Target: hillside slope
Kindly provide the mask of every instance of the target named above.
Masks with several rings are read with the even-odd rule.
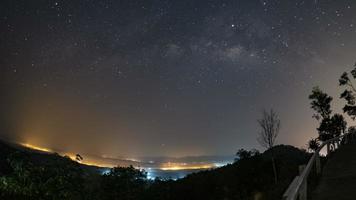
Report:
[[[232,164],[216,169],[201,172],[189,175],[185,178],[175,181],[161,182],[152,186],[149,190],[153,190],[148,194],[153,195],[150,199],[169,199],[173,200],[190,199],[202,199],[206,200],[231,199],[279,199],[292,180],[298,173],[298,166],[306,163],[311,155],[304,151],[291,146],[280,145],[273,148],[273,153],[275,156],[279,180],[277,184],[274,183],[272,166],[271,161],[271,149],[261,154],[245,159],[240,160]]]
[[[67,158],[54,153],[45,153],[36,151],[0,141],[0,199],[91,199],[152,200],[181,200],[202,199],[207,200],[230,199],[279,199],[286,188],[298,172],[298,166],[306,163],[310,155],[304,151],[291,146],[281,145],[275,147],[271,150],[247,158],[241,159],[234,163],[220,168],[197,172],[177,181],[169,180],[147,180],[144,172],[131,168],[120,167],[112,169],[109,174],[101,175],[98,167],[82,165]],[[275,157],[278,174],[278,184],[274,183],[271,160],[272,150]]]

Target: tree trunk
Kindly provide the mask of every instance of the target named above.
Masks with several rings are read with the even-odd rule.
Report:
[[[274,179],[276,185],[278,181],[276,168],[275,161],[273,154],[272,155],[272,159],[271,157],[273,170],[274,175]]]

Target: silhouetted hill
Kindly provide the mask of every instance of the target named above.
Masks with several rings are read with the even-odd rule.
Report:
[[[231,199],[279,199],[286,188],[298,172],[298,166],[306,163],[310,155],[304,151],[291,146],[280,145],[261,154],[257,154],[247,158],[241,159],[232,164],[220,168],[197,172],[177,181],[169,180],[146,180],[145,173],[130,167],[123,167],[113,168],[110,173],[104,175],[98,174],[99,167],[82,165],[69,159],[54,153],[45,153],[0,141],[0,199],[99,199],[142,200],[181,200],[202,199],[206,200]],[[278,175],[278,184],[274,183],[271,159],[272,152],[275,158]]]
[[[40,166],[45,165],[49,166],[54,164],[59,163],[67,165],[77,165],[88,173],[98,173],[99,170],[102,169],[101,167],[85,165],[84,164],[80,164],[72,160],[68,157],[60,155],[56,153],[50,153],[42,151],[32,149],[13,143],[11,143],[0,140],[0,175],[8,173],[10,168],[10,164],[9,159],[16,157],[25,161],[31,162],[32,164]]]
[[[240,160],[232,164],[216,169],[204,171],[189,175],[185,178],[175,181],[162,182],[151,187],[150,199],[157,199],[157,196],[164,195],[159,199],[170,199],[174,200],[183,199],[209,199],[213,200],[222,199],[279,199],[292,180],[298,173],[298,166],[307,162],[311,155],[303,151],[292,146],[282,145],[278,145],[272,149],[250,158]],[[279,180],[277,186],[274,182],[271,160],[272,150],[276,160],[278,176]],[[167,191],[163,195],[162,191]]]

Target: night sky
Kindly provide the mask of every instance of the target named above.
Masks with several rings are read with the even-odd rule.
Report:
[[[334,106],[338,113],[343,102],[338,99],[340,90],[337,79],[342,72],[351,68],[356,60],[356,1],[336,0],[285,1],[269,0],[166,0],[140,1],[98,0],[66,1],[56,0],[2,0],[0,4],[0,136],[6,140],[30,143],[55,149],[76,152],[130,156],[232,155],[240,148],[260,148],[256,140],[259,129],[257,122],[262,110],[273,108],[280,114],[281,130],[277,142],[303,147],[311,137],[316,137],[317,122],[312,117],[308,96],[313,86],[317,85],[335,97]]]

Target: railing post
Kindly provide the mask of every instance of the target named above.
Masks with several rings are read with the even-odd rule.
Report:
[[[307,200],[307,179],[305,179],[302,184],[299,192],[299,200]],[[299,174],[301,175],[306,166],[307,165],[300,165],[299,168]]]
[[[334,138],[324,141],[318,149],[317,149],[315,154],[309,160],[307,165],[303,165],[299,166],[299,175],[295,177],[290,185],[283,195],[283,199],[294,200],[298,199],[301,200],[307,200],[307,191],[308,177],[315,164],[316,171],[317,175],[321,175],[321,165],[320,150],[327,146],[327,155],[331,154],[331,151],[336,149],[345,144],[349,143],[355,139],[356,139],[356,133],[349,132]]]
[[[321,174],[321,169],[320,156],[318,151],[316,155],[316,161],[315,159],[316,164],[315,162],[316,168],[316,174],[319,175]]]
[[[348,139],[349,135],[345,135],[347,136],[344,136],[344,144],[347,144],[348,143]]]
[[[299,194],[299,200],[307,200],[307,180],[305,180],[301,186]]]

